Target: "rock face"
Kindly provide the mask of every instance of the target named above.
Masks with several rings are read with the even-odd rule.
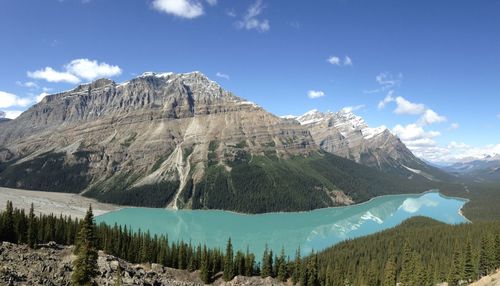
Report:
[[[369,129],[361,118],[349,113],[326,114],[310,113],[294,120],[279,118],[253,103],[240,98],[225,90],[198,71],[185,74],[163,73],[148,73],[121,84],[105,79],[79,86],[72,90],[48,96],[14,120],[0,124],[0,186],[37,190],[78,193],[116,204],[156,207],[228,209],[243,212],[293,211],[348,204],[361,201],[399,189],[416,190],[412,187],[400,185],[409,183],[381,176],[358,165],[325,153],[325,151],[380,169],[397,161],[399,170],[412,173],[400,166],[421,170],[415,165],[420,163],[397,138],[384,129]],[[376,187],[371,182],[375,179],[379,182]]]
[[[408,176],[424,176],[431,180],[436,180],[441,176],[447,176],[436,169],[428,165],[424,162],[416,157],[401,141],[398,137],[394,135],[384,126],[374,128],[370,128],[362,118],[347,110],[342,110],[335,113],[331,112],[323,113],[316,110],[312,110],[303,115],[294,118],[309,129],[312,136],[318,146],[322,149],[328,152],[354,161],[359,163],[385,172]]]
[[[19,245],[3,242],[0,246],[0,284],[12,286],[36,285],[57,286],[70,285],[73,268],[72,263],[75,257],[72,253],[73,247],[60,246],[53,243],[41,246],[35,250],[30,249],[24,245]],[[100,250],[98,260],[99,273],[95,281],[99,285],[115,285],[118,266],[122,268],[122,279],[123,285],[145,285],[158,286],[162,285],[183,286],[192,286],[203,285],[197,272],[191,273],[187,271],[168,268],[158,264],[146,265],[131,264],[121,259],[107,255]],[[221,279],[215,280],[214,285],[234,286],[239,285],[285,285],[270,278],[264,279],[257,277],[242,277],[238,276],[231,281],[225,282]]]

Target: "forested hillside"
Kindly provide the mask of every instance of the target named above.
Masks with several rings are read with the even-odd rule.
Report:
[[[236,275],[274,277],[281,281],[291,280],[302,285],[328,286],[333,285],[395,285],[397,281],[407,285],[423,286],[445,281],[458,286],[460,281],[472,281],[491,272],[500,266],[500,221],[485,222],[457,225],[447,225],[424,217],[415,217],[392,229],[368,236],[344,242],[318,253],[301,259],[299,250],[295,258],[286,257],[283,251],[268,249],[264,252],[262,261],[256,261],[254,253],[234,251],[229,240],[225,251],[218,249],[209,249],[200,245],[195,246],[184,242],[169,242],[168,238],[163,236],[152,236],[147,233],[133,233],[125,228],[117,226],[112,227],[102,224],[96,227],[96,245],[107,253],[126,259],[134,263],[155,262],[170,267],[192,271],[199,270],[204,282],[210,282],[218,272],[224,271],[224,278],[229,281]],[[14,209],[9,201],[6,211],[0,213],[0,240],[18,243],[26,243],[34,248],[39,243],[54,241],[63,244],[74,244],[80,222],[71,218],[42,215],[35,217],[33,210],[27,215],[21,210]]]

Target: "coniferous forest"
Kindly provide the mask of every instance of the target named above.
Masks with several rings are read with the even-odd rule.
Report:
[[[478,222],[473,224],[447,225],[427,218],[419,217],[410,219],[395,228],[368,236],[343,242],[323,251],[302,257],[298,248],[294,257],[286,257],[283,250],[265,249],[260,262],[253,253],[234,250],[229,237],[226,249],[210,249],[203,245],[193,245],[180,241],[169,241],[168,237],[152,235],[147,232],[133,232],[125,227],[101,224],[96,226],[91,217],[81,221],[70,217],[47,215],[35,216],[33,207],[27,215],[24,210],[15,209],[10,201],[0,216],[0,240],[16,243],[27,244],[31,247],[51,241],[67,245],[77,245],[77,249],[82,252],[81,234],[92,232],[91,242],[87,241],[85,245],[91,244],[107,253],[135,263],[159,263],[168,267],[193,271],[198,270],[202,280],[207,283],[211,282],[216,274],[223,272],[222,278],[230,281],[235,275],[273,277],[281,281],[291,280],[300,285],[394,285],[398,282],[402,285],[433,285],[439,282],[447,281],[451,285],[457,285],[476,280],[500,267],[500,221]]]

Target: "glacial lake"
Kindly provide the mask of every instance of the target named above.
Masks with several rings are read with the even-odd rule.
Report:
[[[293,258],[296,249],[300,246],[303,255],[326,248],[341,241],[374,233],[393,227],[410,217],[419,216],[426,216],[450,224],[455,224],[469,222],[458,212],[467,201],[462,199],[446,197],[435,191],[416,195],[395,195],[378,197],[364,203],[351,206],[327,208],[306,212],[280,213],[272,213],[253,215],[239,214],[231,212],[214,210],[174,210],[143,208],[126,208],[96,217],[96,223],[104,222],[110,225],[116,224],[130,227],[134,230],[149,231],[153,234],[167,234],[170,241],[184,240],[193,244],[205,244],[209,247],[219,247],[224,250],[229,236],[232,240],[234,249],[246,250],[247,246],[257,257],[261,257],[266,244],[276,253],[284,246],[286,254]]]

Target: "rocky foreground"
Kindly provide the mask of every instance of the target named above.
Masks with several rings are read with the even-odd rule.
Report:
[[[62,246],[52,243],[41,245],[35,250],[30,249],[25,245],[20,245],[3,242],[0,246],[0,285],[16,286],[21,285],[45,285],[49,286],[64,285],[70,285],[72,269],[72,262],[75,257],[72,253],[73,247]],[[96,279],[97,285],[115,285],[117,276],[118,265],[122,270],[122,279],[123,285],[171,285],[186,286],[203,285],[196,272],[191,273],[184,270],[178,270],[164,267],[158,264],[145,265],[139,264],[132,264],[113,256],[107,255],[100,250],[98,260],[99,274]],[[263,279],[259,277],[245,277],[237,276],[232,281],[226,282],[219,278],[215,281],[213,285],[249,285],[284,285],[270,278]]]

